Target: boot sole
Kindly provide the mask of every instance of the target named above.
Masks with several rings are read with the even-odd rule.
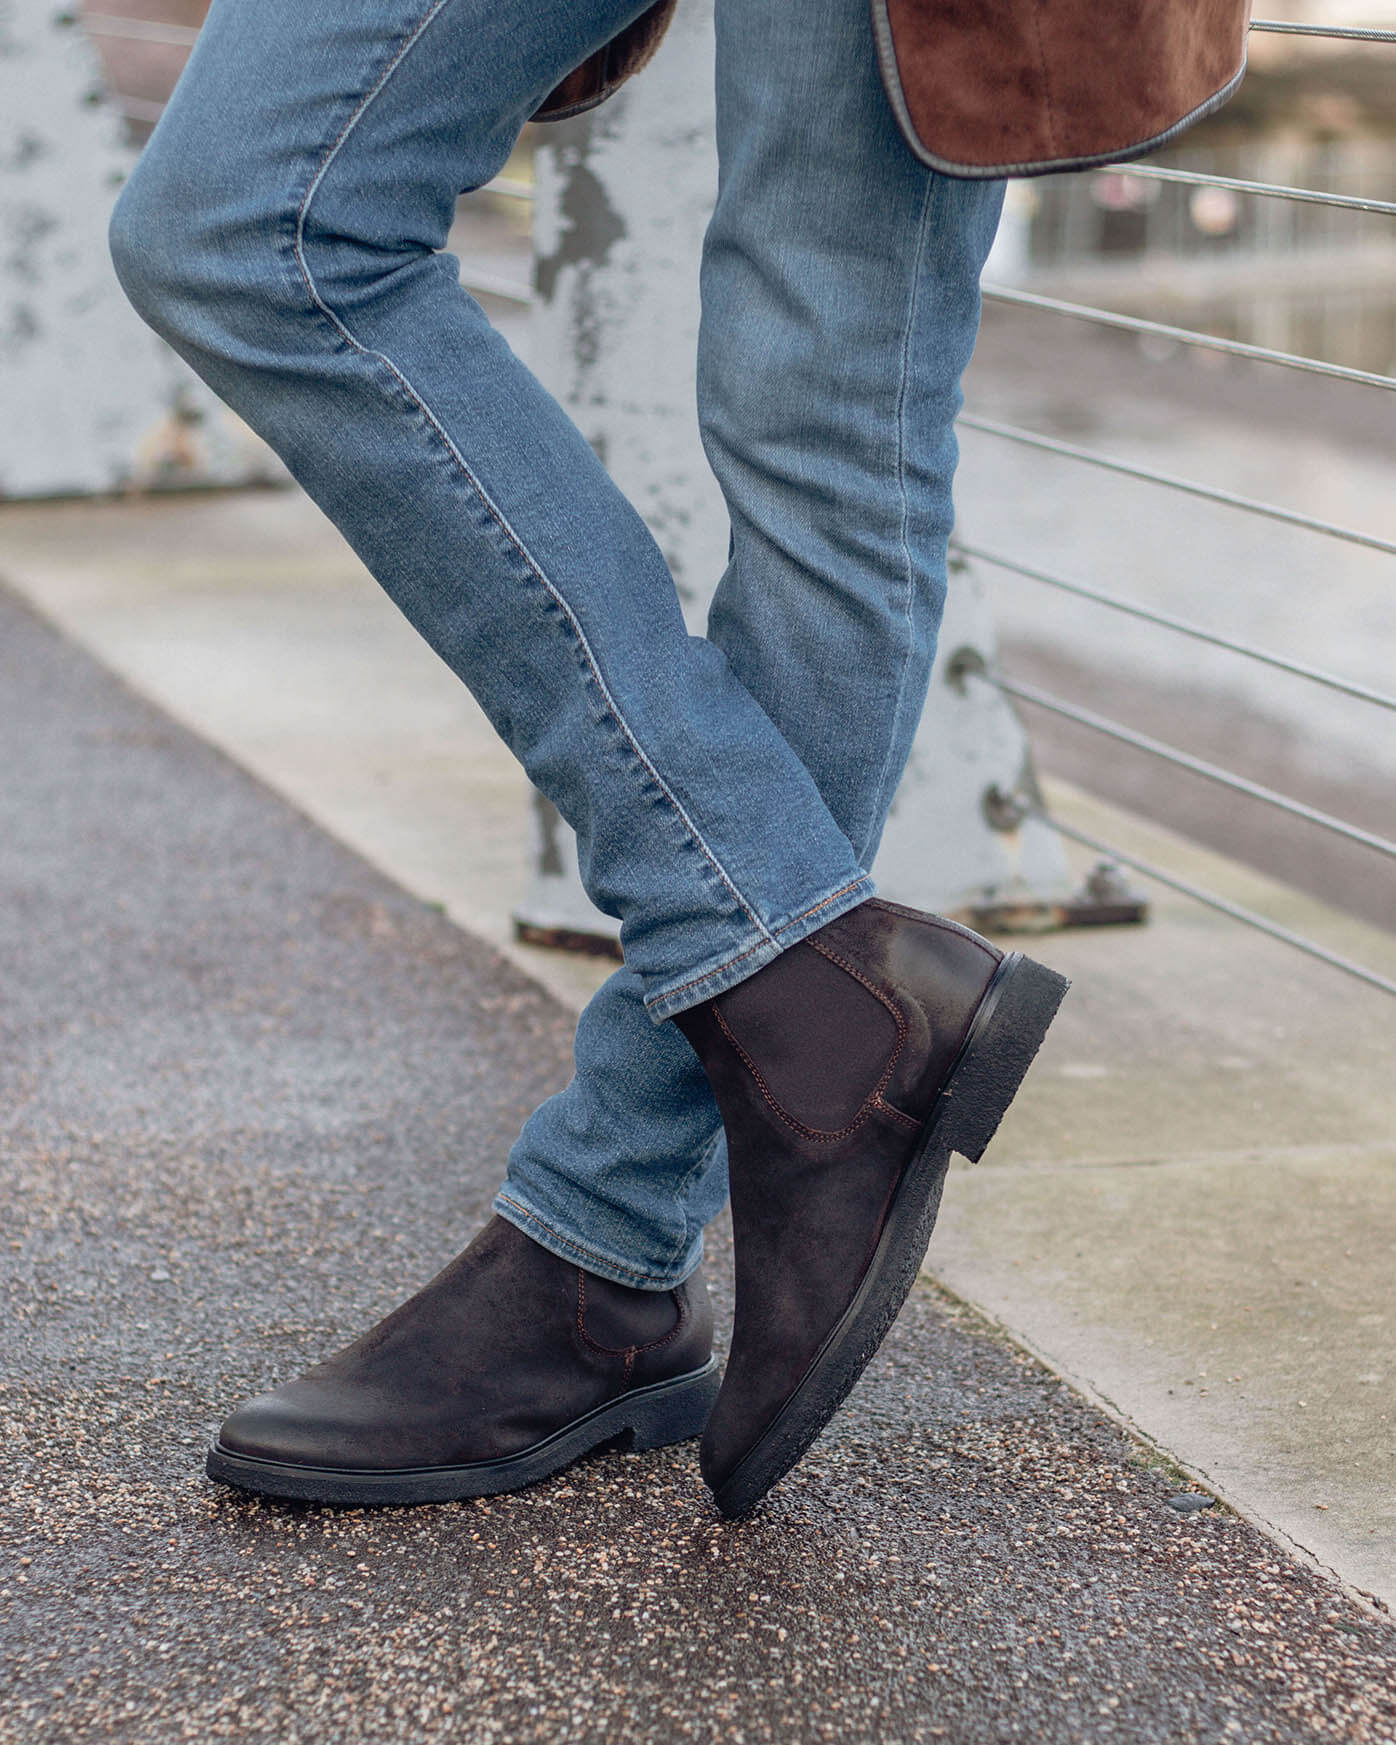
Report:
[[[873,1258],[852,1302],[826,1339],[805,1376],[766,1431],[725,1481],[713,1489],[717,1508],[728,1519],[743,1516],[799,1461],[846,1397],[890,1330],[920,1271],[939,1208],[951,1154],[956,1152],[978,1163],[1030,1067],[1069,985],[1065,978],[1016,952],[1005,957],[984,995],[965,1040],[899,1184]]]
[[[232,1452],[215,1440],[208,1453],[205,1470],[210,1478],[256,1494],[319,1503],[355,1506],[388,1506],[451,1501],[512,1491],[542,1480],[603,1446],[639,1452],[698,1437],[706,1424],[721,1382],[715,1357],[700,1370],[634,1390],[601,1406],[517,1454],[492,1460],[451,1466],[365,1470],[283,1463]]]

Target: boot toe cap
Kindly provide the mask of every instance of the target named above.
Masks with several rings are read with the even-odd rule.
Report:
[[[260,1395],[237,1408],[221,1425],[216,1442],[223,1451],[243,1457],[285,1464],[325,1467],[354,1467],[380,1464],[366,1447],[361,1427],[351,1424],[326,1409],[328,1402],[302,1397],[304,1390],[293,1385]]]
[[[757,1405],[728,1388],[726,1400],[720,1395],[700,1442],[699,1461],[701,1474],[708,1489],[720,1498],[748,1458],[761,1444],[778,1414],[781,1400],[764,1401]]]

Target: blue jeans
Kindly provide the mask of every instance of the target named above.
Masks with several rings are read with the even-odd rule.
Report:
[[[497,1209],[547,1247],[619,1282],[669,1289],[698,1263],[703,1227],[726,1197],[720,1122],[696,1057],[667,1017],[725,989],[871,894],[868,868],[924,702],[943,598],[960,378],[978,330],[978,274],[996,228],[1003,185],[953,181],[922,170],[902,143],[879,82],[866,0],[717,0],[720,193],[704,249],[699,408],[705,443],[730,511],[733,550],[703,639],[688,636],[662,553],[571,422],[491,328],[443,249],[458,192],[490,180],[555,82],[644,8],[645,0],[344,0],[319,8],[268,0],[215,0],[183,79],[115,210],[111,248],[124,287],[139,311],[279,453],[418,630],[471,689],[534,782],[576,829],[583,882],[597,906],[620,920],[625,962],[580,1018],[574,1081],[532,1115],[512,1151]]]

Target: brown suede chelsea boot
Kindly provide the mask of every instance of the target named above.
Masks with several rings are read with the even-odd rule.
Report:
[[[830,923],[724,994],[675,1018],[702,1061],[726,1126],[736,1266],[736,1310],[731,1356],[700,1450],[704,1476],[725,1516],[746,1513],[810,1446],[855,1382],[891,1326],[922,1264],[952,1151],[977,1162],[1017,1090],[1069,985],[1061,976],[1015,952],[1007,954],[955,923],[874,899]]]
[[[712,1317],[706,1287],[697,1274],[672,1291],[645,1291],[612,1283],[555,1256],[506,1221],[495,1217],[463,1253],[417,1294],[355,1342],[299,1378],[242,1406],[225,1421],[207,1457],[207,1472],[214,1479],[267,1495],[354,1506],[445,1501],[512,1490],[541,1479],[604,1444],[644,1450],[699,1435],[719,1387],[711,1349]]]

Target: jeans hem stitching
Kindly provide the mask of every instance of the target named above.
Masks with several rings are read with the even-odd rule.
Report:
[[[778,944],[777,936],[813,916],[861,886],[871,887],[866,875],[861,875],[779,926],[769,930],[766,937],[741,952],[686,982],[646,1000],[646,1005],[652,1007],[662,1001],[666,1003],[678,996],[720,975],[770,944]]]
[[[626,1275],[627,1279],[633,1280],[637,1288],[672,1290],[677,1289],[685,1280],[658,1279],[651,1273],[633,1270],[609,1257],[598,1254],[559,1232],[531,1210],[501,1190],[497,1197],[497,1203],[507,1207],[525,1221],[543,1232],[553,1241],[559,1244],[573,1255],[597,1264],[587,1269],[595,1271],[600,1266]],[[606,1276],[598,1271],[597,1276]]]

